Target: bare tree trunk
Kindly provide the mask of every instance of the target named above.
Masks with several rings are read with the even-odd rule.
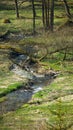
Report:
[[[69,19],[70,17],[71,19],[71,15],[70,10],[68,5],[67,0],[63,0],[65,7],[66,13]]]
[[[47,8],[47,0],[45,0],[45,4],[44,2],[45,6],[45,28],[47,31],[48,26],[47,28],[47,15],[48,17]]]
[[[44,8],[44,2],[46,1],[42,0],[42,18],[44,28],[45,26],[45,19]]]
[[[35,35],[35,11],[34,0],[32,0],[32,4],[33,16],[33,32]]]
[[[15,7],[16,13],[16,17],[19,18],[19,11],[18,6],[18,2],[19,1],[15,0]]]
[[[47,25],[49,29],[49,16],[50,12],[49,14],[50,8],[50,1],[48,0],[47,7]]]
[[[43,25],[46,31],[47,30],[49,29],[49,0],[42,0],[42,15]]]
[[[51,4],[50,17],[50,30],[53,31],[54,21],[54,0],[51,0]]]

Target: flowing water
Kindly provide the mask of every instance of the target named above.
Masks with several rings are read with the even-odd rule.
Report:
[[[30,100],[31,100],[33,94],[43,89],[43,87],[47,85],[53,80],[56,75],[55,73],[44,75],[46,74],[37,74],[32,71],[28,72],[30,71],[26,71],[20,68],[19,66],[15,65],[14,64],[14,68],[11,70],[18,75],[23,78],[26,78],[30,80],[29,84],[28,82],[30,88],[29,89],[25,89],[25,86],[21,88],[9,93],[6,95],[6,99],[5,101],[0,103],[0,113],[3,114],[1,113],[6,113],[6,112],[15,110],[20,107],[25,103],[26,103]]]

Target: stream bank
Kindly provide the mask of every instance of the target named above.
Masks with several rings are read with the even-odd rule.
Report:
[[[23,105],[25,103],[26,103],[31,100],[32,97],[34,93],[35,93],[43,89],[44,86],[46,86],[52,82],[53,80],[57,75],[57,73],[52,70],[52,71],[45,72],[39,73],[35,70],[38,69],[38,67],[35,66],[36,63],[32,64],[29,64],[30,58],[27,57],[27,56],[19,54],[19,55],[16,56],[14,60],[16,64],[13,63],[10,67],[9,69],[15,74],[20,77],[28,80],[27,84],[19,87],[18,89],[13,91],[9,93],[5,96],[5,100],[4,101],[0,103],[0,112],[1,114],[6,113],[9,111],[13,111],[17,109]],[[21,68],[20,64],[22,64],[27,58],[29,59],[27,63],[25,65],[24,63],[24,68],[25,69]],[[40,69],[41,69],[41,67],[39,68]]]

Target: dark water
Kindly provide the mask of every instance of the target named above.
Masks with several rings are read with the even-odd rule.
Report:
[[[15,110],[21,106],[25,103],[26,103],[30,100],[32,96],[32,92],[30,91],[21,90],[17,90],[12,92],[8,94],[7,93],[6,99],[7,100],[1,103],[0,104],[0,113],[6,113],[6,112]]]

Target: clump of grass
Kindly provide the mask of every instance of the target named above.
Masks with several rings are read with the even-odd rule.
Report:
[[[52,126],[51,124],[51,129],[50,130],[54,129],[55,130],[64,130],[65,129],[66,130],[70,127],[72,126],[72,116],[69,114],[73,113],[72,109],[71,112],[69,111],[69,107],[73,108],[72,107],[72,104],[68,103],[70,104],[62,102],[62,100],[60,99],[58,100],[57,101],[57,102],[49,107],[49,109],[51,113],[50,119]]]
[[[0,98],[0,103],[6,100],[6,99],[5,95],[4,97]]]
[[[23,83],[15,83],[11,85],[9,85],[5,90],[4,88],[2,92],[1,90],[0,97],[0,98],[7,95],[9,93],[16,90],[21,88],[22,86],[23,88]]]

